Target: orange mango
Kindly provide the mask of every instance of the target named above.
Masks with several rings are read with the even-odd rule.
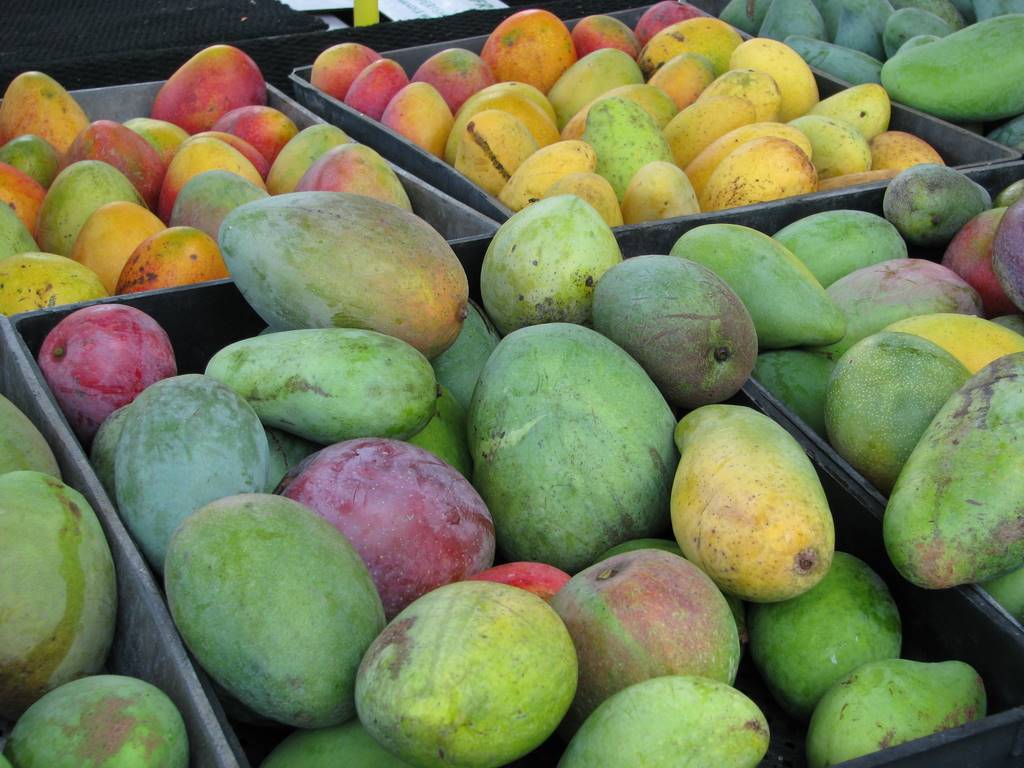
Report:
[[[46,191],[37,181],[13,166],[0,162],[0,205],[6,204],[12,208],[29,233],[35,233],[39,213]]]
[[[352,41],[332,46],[321,52],[314,61],[311,74],[311,83],[315,87],[340,101],[344,100],[350,87],[355,79],[367,66],[380,59],[380,55],[367,46]]]
[[[155,208],[166,168],[159,154],[143,137],[119,123],[107,120],[100,120],[92,123],[79,134],[61,159],[61,169],[81,160],[95,160],[107,163],[118,169],[135,187],[150,208]]]
[[[163,222],[144,207],[126,201],[116,201],[97,208],[89,217],[79,232],[69,257],[93,271],[99,278],[107,293],[115,293],[119,277],[125,264],[139,244],[149,237],[166,228]]]
[[[0,145],[23,134],[38,135],[50,143],[59,154],[65,152],[79,132],[87,126],[89,121],[84,111],[73,98],[56,80],[41,72],[24,72],[13,79],[5,91],[0,108]]]
[[[217,244],[209,235],[190,227],[172,227],[156,233],[139,244],[124,266],[116,287],[117,293],[132,293],[191,284],[225,278],[230,276]]]
[[[680,111],[696,101],[701,94],[715,79],[714,68],[711,62],[703,55],[691,52],[678,55],[669,60],[649,79],[648,84],[659,88],[670,96]]]
[[[427,82],[413,82],[398,92],[388,105],[380,119],[383,124],[437,157],[443,158],[446,141],[454,123],[454,118],[451,111],[439,92]]]
[[[562,74],[567,69],[578,59],[570,31],[559,18],[548,11],[540,9],[527,9],[513,14],[501,22],[492,32],[484,44],[481,57],[490,67],[499,81],[514,81],[528,83],[546,94]]]
[[[245,141],[259,152],[266,160],[268,164],[273,162],[279,152],[298,132],[298,128],[292,120],[282,112],[271,107],[254,105],[235,109],[221,117],[214,125],[212,129],[234,135]]]

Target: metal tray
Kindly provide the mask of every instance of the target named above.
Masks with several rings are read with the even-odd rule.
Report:
[[[445,162],[414,144],[400,134],[369,118],[316,88],[310,83],[311,65],[295,69],[290,77],[297,100],[344,130],[356,140],[374,148],[385,157],[436,187],[501,223],[513,214],[509,208]],[[1021,153],[957,126],[908,107],[893,103],[890,128],[915,134],[933,146],[949,165],[961,168],[1011,161],[1020,158]],[[410,76],[429,57],[447,48],[460,47],[479,53],[488,36],[477,36],[439,43],[382,52],[383,56],[396,60]],[[846,84],[818,70],[814,70],[820,94],[824,98],[844,89]],[[805,195],[731,210],[749,211],[788,205],[826,193]],[[647,6],[609,13],[633,28]],[[720,0],[699,0],[693,4],[711,15],[717,15],[726,4]],[[719,220],[722,212],[696,214],[679,218],[704,223]],[[565,22],[571,28],[579,19]]]

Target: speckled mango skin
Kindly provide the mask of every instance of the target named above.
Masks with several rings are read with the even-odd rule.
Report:
[[[137,678],[112,675],[97,675],[69,683],[43,697],[20,719],[11,733],[6,752],[19,768],[135,768],[143,765],[147,768],[188,768],[188,738],[182,717],[171,700],[159,689]]]
[[[639,169],[653,161],[673,162],[672,151],[657,124],[644,109],[632,101],[617,97],[601,99],[589,109],[582,137],[594,150],[598,158],[596,172],[608,180],[621,204],[630,181]]]
[[[1024,352],[1001,357],[977,373],[939,410],[908,459],[891,494],[883,522],[884,542],[892,562],[904,577],[921,587],[935,589],[983,581],[1005,572],[1024,561],[1024,530],[1020,518],[1021,499],[1019,469],[1024,458],[1024,442],[1020,438],[1024,399]]]
[[[384,613],[379,597],[364,563],[347,539],[308,508],[283,497],[264,494],[243,494],[219,499],[192,514],[176,532],[168,550],[165,585],[171,614],[185,641],[205,670],[236,699],[259,715],[302,728],[317,728],[340,724],[354,715],[353,693],[357,668],[365,650],[384,626]],[[238,627],[245,627],[246,643],[238,643]]]
[[[433,370],[427,360],[408,344],[380,333],[354,329],[332,328],[286,331],[242,340],[222,349],[211,358],[204,372],[244,397],[265,425],[279,428],[316,442],[328,444],[361,437],[390,437],[402,440],[417,433],[434,416],[437,392]]]
[[[402,611],[371,644],[361,664],[356,683],[356,702],[359,718],[371,736],[410,764],[427,768],[498,768],[533,750],[551,734],[571,704],[577,682],[577,660],[571,637],[555,612],[542,599],[522,589],[485,581],[466,581],[448,585],[428,593]]]
[[[0,577],[0,718],[15,719],[46,692],[76,678],[98,672],[107,657],[114,631],[117,598],[113,561],[101,527],[86,498],[50,475],[24,469],[0,475],[0,542],[3,564]]]
[[[53,146],[58,153],[63,153],[82,129],[88,125],[89,119],[78,103],[56,80],[41,72],[23,72],[11,81],[3,95],[3,99],[0,105],[0,144],[25,134],[32,134],[40,136]]]

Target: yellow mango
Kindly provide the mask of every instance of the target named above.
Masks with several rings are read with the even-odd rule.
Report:
[[[764,137],[747,142],[727,156],[714,170],[699,201],[703,211],[713,211],[771,201],[817,191],[817,177],[813,164],[804,152],[793,142],[775,137]]]
[[[672,98],[678,108],[682,110],[692,104],[715,78],[714,67],[706,57],[696,53],[684,53],[674,57],[662,66],[650,79],[648,84],[660,89]]]
[[[529,96],[531,87],[520,83],[500,83],[476,93],[466,101],[455,116],[454,123],[446,143],[444,158],[449,164],[454,164],[457,149],[467,123],[479,113],[488,110],[496,110],[505,112],[519,119],[531,134],[538,146],[545,146],[559,140],[559,133],[556,127],[553,109],[541,93],[548,110],[539,106],[535,98]],[[498,85],[510,86],[518,85],[523,87],[515,89],[497,89]]]
[[[718,19],[710,17],[699,17],[684,20],[666,27],[653,36],[643,48],[638,58],[638,64],[648,80],[666,63],[679,54],[689,52],[701,54],[711,61],[717,76],[728,70],[729,59],[734,49],[741,44],[742,38],[734,28]]]
[[[531,203],[543,198],[547,190],[561,178],[569,174],[595,172],[597,164],[597,155],[587,143],[580,140],[560,141],[538,150],[525,159],[513,173],[499,195],[499,200],[513,211],[519,211]]]
[[[781,100],[781,93],[778,85],[770,75],[750,69],[736,69],[727,72],[720,76],[703,91],[700,98],[707,98],[724,95],[737,96],[745,99],[754,105],[757,122],[773,122],[779,119]]]
[[[0,145],[24,134],[37,135],[49,142],[59,154],[63,154],[81,131],[89,125],[89,120],[84,111],[74,99],[56,80],[41,72],[23,72],[12,80],[5,91],[0,108]]]
[[[610,183],[604,177],[592,172],[570,174],[561,178],[552,185],[542,197],[546,198],[555,197],[561,195],[575,195],[589,204],[598,212],[609,227],[615,227],[624,224],[623,219],[615,192]]]
[[[872,170],[894,169],[899,172],[915,165],[924,163],[945,165],[943,159],[933,147],[915,135],[900,131],[885,131],[878,134],[870,140],[871,166]]]
[[[820,192],[868,184],[876,182],[889,180],[895,177],[899,171],[892,169],[882,169],[844,175],[825,180],[819,181],[818,190]]]
[[[671,492],[671,518],[674,535],[684,555],[714,580],[721,589],[744,600],[767,603],[789,599],[809,590],[827,574],[834,554],[834,524],[818,475],[798,442],[770,418],[743,406],[707,405],[690,412],[676,427],[675,440],[681,456]]]
[[[382,114],[381,123],[405,137],[411,142],[438,157],[443,157],[445,146],[454,123],[454,118],[446,102],[434,86],[425,82],[413,82],[403,87],[390,101]]]
[[[560,130],[582,108],[611,89],[625,85],[643,84],[643,77],[633,58],[628,54],[615,48],[603,48],[592,52],[575,63],[565,71],[547,93],[547,98],[555,111]]]
[[[663,133],[671,149],[676,163],[680,168],[684,168],[706,148],[722,136],[742,126],[756,122],[756,114],[753,105],[745,99],[737,96],[715,96],[699,100],[683,110],[665,126]]]
[[[834,118],[851,124],[869,141],[877,135],[888,129],[891,115],[891,103],[887,92],[880,84],[868,83],[848,88],[819,102],[809,110],[809,114]]]
[[[1024,337],[998,324],[975,316],[947,313],[937,313],[906,318],[888,326],[883,330],[912,334],[932,342],[946,351],[964,365],[972,375],[997,359],[1006,355],[1024,351]]]
[[[808,112],[819,100],[819,94],[814,74],[803,58],[790,47],[776,40],[765,38],[754,38],[744,42],[733,51],[729,63],[729,69],[752,69],[770,75],[778,86],[781,96],[778,119],[787,122]]]
[[[662,161],[656,161],[647,164],[635,173],[628,186],[621,207],[624,224],[634,224],[695,214],[701,211],[694,191],[684,172],[675,164]]]
[[[561,140],[579,139],[584,131],[589,110],[596,104],[608,98],[622,98],[636,103],[648,113],[659,127],[663,128],[676,116],[678,109],[671,97],[659,88],[648,84],[639,85],[633,84],[613,89],[592,101],[577,112],[565,126],[561,134]]]
[[[109,296],[97,275],[84,266],[68,258],[50,253],[32,252],[14,255],[0,261],[0,314],[9,315],[100,298]]]
[[[698,154],[684,169],[701,203],[702,210],[707,210],[703,197],[703,190],[715,169],[722,160],[741,145],[754,139],[772,136],[788,140],[800,147],[808,158],[812,158],[812,146],[807,137],[797,129],[781,123],[767,122],[758,122],[739,127],[718,138]]]
[[[137,246],[152,235],[165,229],[164,223],[144,207],[128,202],[118,201],[105,204],[91,214],[79,232],[69,257],[93,271],[99,278],[105,290],[111,294],[115,293],[118,279],[125,264]]]
[[[255,167],[237,150],[224,142],[214,138],[204,137],[192,137],[181,145],[170,164],[164,177],[159,198],[158,213],[162,220],[169,221],[177,195],[188,181],[195,176],[208,170],[224,170],[238,175],[261,189],[266,189],[263,179]]]
[[[872,162],[871,152],[867,142],[859,132],[849,123],[818,115],[808,115],[791,120],[789,124],[804,133],[811,142],[813,161],[819,180],[871,170]]]
[[[524,123],[512,114],[499,110],[483,110],[466,122],[459,137],[454,163],[455,168],[492,195],[498,195],[516,170],[527,158],[539,149],[537,143]]]

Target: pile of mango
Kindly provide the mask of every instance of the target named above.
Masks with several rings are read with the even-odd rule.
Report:
[[[312,84],[450,164],[514,212],[547,197],[571,193],[587,199],[611,227],[719,210],[885,178],[918,162],[943,163],[938,153],[921,138],[889,129],[890,96],[878,85],[855,86],[821,102],[813,72],[791,46],[765,38],[744,41],[737,30],[685,3],[666,2],[650,7],[633,30],[607,15],[586,17],[571,30],[547,10],[525,10],[512,15],[492,31],[480,55],[459,47],[444,50],[426,60],[409,79],[400,65],[357,43],[345,43],[327,49],[313,62]]]
[[[38,72],[23,73],[10,83],[0,107],[0,313],[11,314],[85,300],[227,278],[228,272],[216,241],[219,224],[229,210],[242,203],[299,189],[348,191],[379,198],[410,211],[410,200],[391,166],[371,148],[354,143],[341,129],[321,123],[301,130],[284,113],[267,105],[266,85],[256,64],[243,51],[221,44],[203,50],[179,68],[158,91],[150,115],[125,121],[90,120],[74,98],[49,76]]]

